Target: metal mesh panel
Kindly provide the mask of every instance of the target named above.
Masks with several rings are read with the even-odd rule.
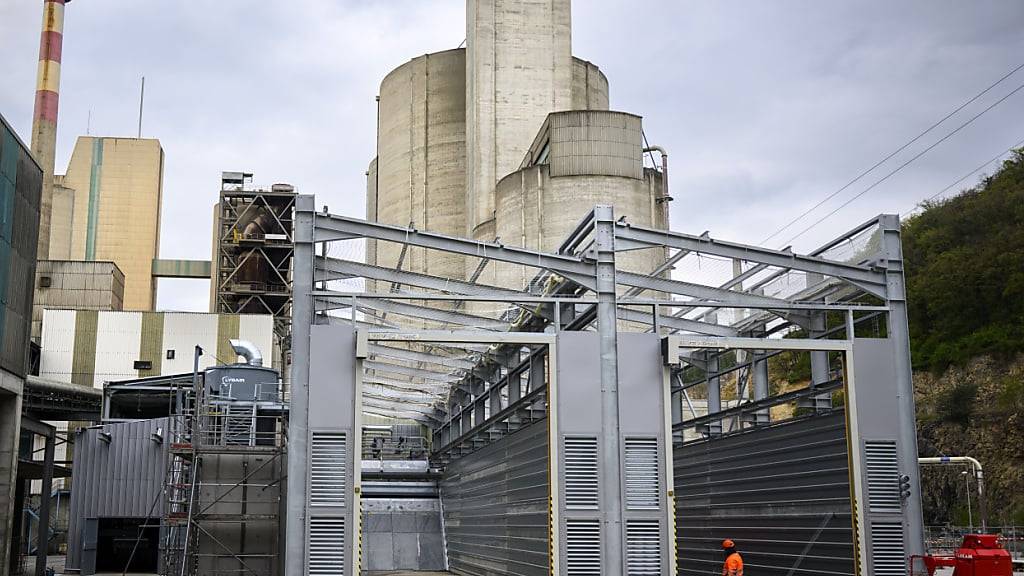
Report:
[[[657,510],[659,506],[659,457],[658,442],[656,438],[646,438],[642,439],[626,439],[625,444],[625,464],[626,498],[627,508],[633,510]]]
[[[310,489],[310,504],[314,506],[345,506],[347,451],[347,440],[345,432],[313,432],[311,440]]]
[[[319,518],[315,517],[310,519],[309,540],[308,573],[312,576],[345,576],[345,556],[344,552],[345,534],[345,517],[335,517]]]
[[[626,552],[627,576],[661,576],[662,552],[660,533],[660,522],[656,519],[644,519],[642,520],[629,520],[626,524]]]
[[[567,509],[576,510],[586,509],[595,510],[599,508],[598,459],[597,438],[564,438],[565,475],[565,501]]]
[[[568,576],[598,576],[602,575],[601,566],[601,534],[600,519],[566,519],[566,572]]]
[[[903,536],[903,525],[899,522],[876,522],[871,523],[871,545],[873,564],[872,575],[877,576],[902,576],[906,574],[907,570]]]
[[[899,493],[899,475],[896,442],[891,440],[865,440],[864,447],[865,467],[867,475],[867,480],[869,507],[871,512],[888,513],[898,513],[902,510]]]

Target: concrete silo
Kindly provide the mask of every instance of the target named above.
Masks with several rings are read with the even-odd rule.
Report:
[[[392,71],[382,81],[379,100],[378,157],[369,172],[373,177],[367,187],[376,192],[370,196],[374,212],[367,215],[380,222],[404,226],[413,223],[417,228],[448,234],[460,234],[464,231],[466,139],[465,122],[465,50],[457,49],[417,57]],[[427,259],[423,251],[413,250],[403,260],[403,269],[461,279],[464,275],[464,259],[457,257]],[[381,244],[374,250],[377,263],[384,266],[393,266],[398,262],[400,247]]]
[[[505,244],[553,252],[572,231],[583,216],[596,204],[614,204],[617,216],[625,216],[629,222],[642,226],[659,228],[667,226],[667,204],[663,201],[661,173],[643,166],[642,128],[640,116],[621,112],[590,110],[557,112],[548,116],[519,169],[504,177],[496,186],[496,232]],[[488,283],[511,288],[524,288],[535,273],[535,269],[495,263],[483,277]],[[664,251],[660,249],[632,251],[623,258],[622,269],[649,274],[664,261]]]
[[[467,236],[467,164],[466,49],[455,49],[417,57],[391,71],[380,84],[377,157],[370,162],[367,171],[367,219],[402,226],[413,223],[417,228],[454,236]],[[573,109],[608,109],[608,79],[594,63],[572,58],[570,98]],[[467,274],[465,258],[455,255],[430,258],[421,250],[410,250],[402,260],[402,269],[461,280]],[[389,267],[397,265],[401,252],[400,247],[368,241],[367,262]],[[544,119],[543,115],[524,142],[512,169],[516,168]],[[489,230],[493,240],[495,230],[492,224]]]

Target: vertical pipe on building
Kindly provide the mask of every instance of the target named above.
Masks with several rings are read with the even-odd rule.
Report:
[[[880,216],[879,225],[882,236],[882,254],[886,269],[886,296],[889,307],[888,321],[889,337],[892,347],[895,366],[897,402],[900,432],[898,448],[901,473],[910,476],[910,494],[904,499],[904,524],[907,546],[906,555],[921,555],[925,553],[923,515],[920,493],[920,481],[916,427],[916,416],[913,384],[908,320],[899,216],[888,214]]]
[[[602,564],[608,567],[611,573],[619,573],[623,566],[622,542],[624,538],[624,529],[622,521],[620,448],[619,402],[617,356],[617,311],[614,209],[609,205],[599,205],[594,207],[594,234],[596,257],[597,320],[599,337],[601,398],[602,402],[602,442],[603,458],[601,479],[603,483],[605,536]]]
[[[50,499],[53,485],[53,472],[55,449],[55,428],[49,427],[45,440],[44,459],[38,518],[36,563],[35,570],[35,576],[45,576],[46,572],[48,545]]]
[[[59,91],[64,9],[66,0],[43,0],[43,14],[32,131],[32,152],[43,171],[43,181],[40,208],[40,218],[37,248],[38,259],[47,259],[49,255],[49,247],[51,220]]]
[[[305,534],[307,522],[306,499],[308,464],[308,434],[310,335],[313,318],[313,285],[314,197],[300,194],[296,199],[295,212],[295,248],[294,257],[292,359],[292,390],[290,405],[288,437],[287,514],[285,554],[285,574],[293,575],[305,574]]]

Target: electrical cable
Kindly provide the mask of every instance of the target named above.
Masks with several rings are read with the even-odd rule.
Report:
[[[929,146],[854,196],[786,241],[783,246],[787,245],[835,214],[907,166],[951,137],[983,115],[1024,88],[1024,84],[1022,84],[966,121],[934,143]]]
[[[840,188],[827,196],[816,204],[793,219],[764,239],[759,244],[763,244],[794,224],[842,192],[886,162],[919,140],[940,125],[1001,83],[1024,67],[1024,62],[981,91],[913,138],[860,174]]]
[[[924,200],[912,209],[901,214],[901,218],[914,212],[922,203],[931,201],[937,198],[946,192],[959,184],[972,175],[978,172],[1007,154],[1013,152],[1014,150],[1024,146],[1024,139],[1022,139],[1008,149],[1002,151],[992,158],[962,176],[958,179],[935,194]]]

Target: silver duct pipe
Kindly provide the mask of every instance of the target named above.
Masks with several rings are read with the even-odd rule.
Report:
[[[235,339],[231,339],[228,341],[236,354],[245,358],[247,364],[258,367],[263,367],[263,358],[261,353],[257,347],[251,342],[245,340]]]

